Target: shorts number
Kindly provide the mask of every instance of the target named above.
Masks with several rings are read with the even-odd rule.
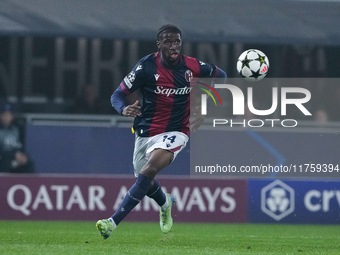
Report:
[[[176,136],[174,135],[169,137],[166,135],[164,136],[163,137],[163,142],[165,142],[165,140],[170,140],[171,143],[174,143],[175,141]]]

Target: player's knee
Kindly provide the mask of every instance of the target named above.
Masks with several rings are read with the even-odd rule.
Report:
[[[159,171],[159,169],[155,166],[151,164],[147,164],[141,169],[140,173],[148,177],[153,179],[157,174]]]

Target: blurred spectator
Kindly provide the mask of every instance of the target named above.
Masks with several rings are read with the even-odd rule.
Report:
[[[33,162],[29,159],[28,155],[23,151],[23,146],[20,140],[20,136],[19,129],[14,123],[13,106],[7,103],[0,106],[0,172],[19,173],[30,173],[34,172],[34,166]]]
[[[107,114],[112,113],[112,108],[110,104],[110,100],[108,98],[107,103],[106,103],[100,100],[98,97],[95,87],[91,85],[87,85],[83,88],[81,96],[76,99],[71,111],[73,112],[71,113],[86,114]]]

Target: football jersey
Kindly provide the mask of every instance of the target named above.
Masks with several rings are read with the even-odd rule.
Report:
[[[127,96],[138,89],[139,89],[143,96],[143,101],[141,109],[142,115],[135,118],[133,127],[140,137],[147,137],[170,131],[180,131],[187,135],[189,134],[190,98],[191,87],[189,82],[194,78],[206,78],[217,77],[221,78],[226,77],[225,73],[215,65],[203,62],[191,57],[180,55],[180,62],[175,66],[171,66],[161,61],[160,53],[156,52],[146,56],[140,60],[129,74],[121,82],[120,87]]]

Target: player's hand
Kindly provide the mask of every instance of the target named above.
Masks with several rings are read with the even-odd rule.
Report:
[[[134,104],[126,106],[123,110],[122,113],[123,116],[134,117],[141,116],[141,110],[140,112],[141,106],[137,105],[139,104],[139,102],[137,99]]]
[[[204,121],[205,117],[201,114],[201,107],[197,106],[194,110],[192,110],[190,121],[190,131],[196,132],[198,129]]]

